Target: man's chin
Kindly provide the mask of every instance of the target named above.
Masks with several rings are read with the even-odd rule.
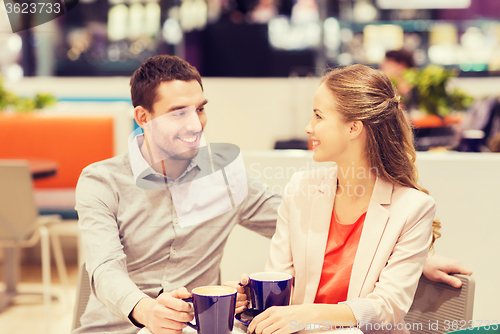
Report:
[[[174,160],[190,160],[192,159],[198,154],[199,148],[193,148],[193,149],[176,154],[169,154],[169,159]]]

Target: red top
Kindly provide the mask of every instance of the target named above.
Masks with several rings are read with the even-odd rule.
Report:
[[[339,223],[334,211],[332,213],[331,223],[325,253],[323,267],[319,284],[316,296],[314,303],[319,303],[336,304],[340,302],[346,301],[347,297],[349,284],[353,263],[359,242],[364,221],[365,221],[366,212],[361,215],[355,223],[346,225]]]

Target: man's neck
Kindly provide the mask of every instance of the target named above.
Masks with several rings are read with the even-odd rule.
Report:
[[[175,180],[176,179],[181,176],[183,172],[187,169],[191,160],[185,160],[165,159],[161,161],[152,161],[153,154],[152,154],[151,149],[147,144],[147,140],[145,139],[140,148],[141,153],[144,158],[149,165],[158,173],[162,174],[167,177]]]

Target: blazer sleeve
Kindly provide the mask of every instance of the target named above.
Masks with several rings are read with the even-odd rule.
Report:
[[[282,202],[278,208],[278,216],[275,234],[274,235],[271,240],[270,249],[270,255],[265,268],[266,271],[286,272],[295,277],[295,272],[293,264],[293,260],[290,241],[290,205],[293,199],[296,190],[300,180],[297,174],[294,174],[284,190]]]
[[[435,201],[429,196],[422,193],[423,197],[414,200],[421,205],[415,205],[409,214],[393,250],[381,272],[372,292],[363,297],[351,299],[345,302],[351,308],[361,330],[366,333],[390,330],[398,331],[404,328],[404,319],[413,301],[414,296],[424,265],[432,238],[432,223],[434,219],[436,210]],[[382,322],[385,327],[381,327]]]

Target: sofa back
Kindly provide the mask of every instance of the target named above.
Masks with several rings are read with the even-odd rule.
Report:
[[[59,167],[55,176],[35,181],[35,188],[74,188],[83,168],[94,162],[106,159],[114,156],[114,149],[113,116],[49,116],[37,113],[29,114],[0,114],[0,159],[36,159],[56,161]]]

